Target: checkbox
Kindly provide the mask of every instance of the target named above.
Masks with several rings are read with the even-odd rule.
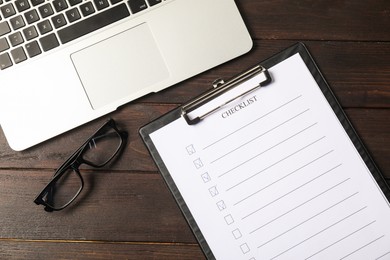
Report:
[[[204,183],[206,183],[212,180],[211,179],[211,178],[209,174],[208,173],[208,172],[205,173],[201,175],[201,176]]]
[[[199,169],[203,167],[203,164],[200,158],[197,159],[193,161],[193,162],[197,170],[198,169]]]
[[[224,217],[225,221],[228,225],[232,225],[230,224],[234,223],[234,219],[233,218],[230,214]]]
[[[249,252],[250,250],[249,246],[245,243],[240,246],[240,247],[243,254],[245,254]]]
[[[193,145],[190,145],[186,147],[186,148],[188,155],[191,155],[196,153],[196,151]]]
[[[226,209],[226,205],[222,199],[221,201],[219,201],[216,203],[219,210],[222,211]]]
[[[242,234],[239,229],[236,229],[232,231],[232,233],[235,239],[238,239],[242,237]]]
[[[212,197],[214,197],[218,195],[219,193],[216,186],[212,186],[214,187],[209,188],[209,192]]]

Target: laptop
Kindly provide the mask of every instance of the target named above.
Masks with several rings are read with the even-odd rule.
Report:
[[[115,110],[120,106],[147,94],[157,92],[247,52],[252,48],[252,41],[235,4],[234,0],[57,0],[50,1],[39,0],[0,0],[0,125],[11,148],[17,151],[26,149]]]

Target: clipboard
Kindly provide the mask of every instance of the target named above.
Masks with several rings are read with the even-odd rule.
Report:
[[[356,257],[364,258],[385,259],[390,256],[389,242],[390,227],[374,227],[381,224],[380,219],[373,219],[368,209],[381,214],[385,217],[390,217],[390,188],[351,124],[304,44],[297,43],[227,81],[217,80],[212,89],[141,128],[139,133],[207,258],[212,259],[297,259],[340,258],[345,259]],[[303,64],[302,73],[308,75],[308,82],[319,91],[317,102],[323,102],[330,120],[334,120],[336,128],[340,125],[341,140],[346,142],[343,148],[347,155],[350,148],[353,165],[361,163],[364,174],[363,179],[370,184],[350,185],[358,190],[337,200],[338,193],[346,192],[350,189],[341,187],[356,177],[350,176],[327,189],[326,187],[333,177],[322,177],[338,172],[343,172],[352,170],[340,163],[329,170],[323,170],[316,178],[298,177],[307,181],[290,188],[288,178],[310,166],[313,172],[315,167],[297,161],[304,160],[305,156],[293,159],[298,152],[291,153],[278,161],[290,160],[296,169],[275,180],[258,178],[276,164],[270,164],[255,174],[243,176],[258,165],[250,165],[252,159],[261,156],[257,154],[244,162],[248,163],[247,170],[238,171],[237,166],[223,173],[213,174],[234,159],[230,154],[224,154],[225,162],[213,168],[207,154],[199,154],[198,147],[194,147],[190,142],[179,152],[175,151],[176,146],[168,147],[170,142],[175,143],[176,137],[164,142],[159,139],[170,139],[166,134],[175,129],[175,122],[180,121],[185,131],[177,132],[173,136],[190,135],[192,139],[208,139],[208,133],[225,131],[225,127],[216,124],[198,137],[197,133],[203,128],[202,124],[210,124],[214,118],[238,118],[243,114],[250,115],[263,114],[262,118],[271,113],[251,108],[262,102],[272,104],[272,100],[267,100],[267,94],[273,99],[272,93],[279,83],[281,73],[285,73],[289,77],[300,79],[300,74],[296,75],[292,66],[290,73],[287,61],[296,59]],[[261,185],[260,189],[234,202],[235,195],[226,195],[238,185],[228,187],[221,179],[227,175],[234,176],[246,185]],[[350,205],[359,204],[357,197],[369,189],[371,194],[364,207],[356,208],[344,216],[343,206],[346,202]],[[255,201],[256,195],[258,201],[275,196],[272,202],[260,202],[256,209],[242,215],[242,209],[233,211],[237,204],[253,203],[248,200]],[[281,143],[287,143],[307,129],[319,127],[317,122],[260,152],[262,157],[265,151],[274,149]],[[335,199],[335,203],[326,208],[317,209],[316,205],[328,203],[322,197],[327,192],[336,192],[328,200]],[[287,105],[300,99],[300,95],[269,111],[286,110],[279,112],[281,116],[288,111]],[[262,219],[263,223],[255,228],[245,222],[254,217]],[[337,227],[349,221],[353,229],[343,232],[337,232]],[[279,204],[268,213],[264,209],[282,201],[289,197],[291,205]],[[242,147],[248,144],[240,144],[235,150],[241,149],[240,155],[237,151],[237,157],[243,158],[250,157]],[[315,164],[333,152],[331,150],[314,158],[310,163]],[[324,225],[323,229],[315,231],[317,221],[322,224],[332,217],[336,219]],[[299,116],[295,116],[270,129],[282,127]],[[272,69],[281,64],[286,64],[285,68],[274,74]],[[310,211],[310,215],[297,221],[292,214],[303,215]],[[285,182],[284,186],[272,190],[272,184]],[[352,239],[358,236],[366,237],[353,245]],[[304,137],[301,141],[286,147],[292,149],[309,137]],[[199,200],[211,200],[207,205],[198,204]],[[259,162],[271,161],[274,156],[269,156]],[[308,222],[313,222],[312,227],[314,233],[310,233]],[[157,137],[160,131],[165,130],[165,136]],[[239,89],[247,82],[253,82],[243,89]],[[247,241],[252,234],[257,237],[252,241]],[[250,189],[244,187],[239,194],[243,193]],[[285,230],[278,230],[282,225],[287,225]],[[287,192],[276,195],[282,188]],[[279,171],[290,167],[281,165]],[[377,235],[370,238],[365,232]],[[282,91],[277,98],[285,98]],[[269,138],[278,138],[278,132]],[[293,195],[307,189],[302,195]],[[276,170],[269,176],[280,174]],[[325,136],[313,142],[321,142]],[[224,138],[233,133],[224,133]],[[315,182],[317,186],[307,188]],[[271,183],[262,186],[263,181]],[[201,211],[209,211],[208,216]],[[207,223],[207,219],[211,219],[212,224]],[[291,221],[282,222],[290,217]],[[318,151],[314,147],[311,153]],[[219,204],[224,198],[225,204]],[[177,155],[178,160],[171,159]]]

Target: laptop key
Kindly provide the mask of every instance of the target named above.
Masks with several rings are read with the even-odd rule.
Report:
[[[30,9],[30,6],[28,0],[16,0],[15,3],[16,7],[19,12],[22,12],[28,9],[29,7]]]
[[[15,17],[14,17],[11,19],[10,20],[12,28],[15,30],[19,29],[25,26],[25,23],[22,16],[20,15]]]
[[[80,19],[81,17],[81,16],[77,8],[73,8],[73,9],[66,11],[65,13],[70,23],[71,23],[75,21]]]
[[[52,27],[49,21],[50,20],[45,20],[37,24],[38,29],[41,35],[45,34],[51,31],[52,31]]]
[[[38,8],[42,18],[45,18],[53,14],[54,12],[50,3],[46,3],[48,4],[43,5]]]
[[[3,53],[5,54],[0,54],[0,70],[3,70],[13,65],[12,60],[11,62],[11,58],[10,58],[8,53]]]
[[[11,54],[13,59],[16,65],[17,64],[21,62],[26,60],[27,58],[27,57],[23,49],[23,47],[18,47],[18,48],[11,50]]]
[[[35,6],[36,6],[44,2],[46,0],[31,0],[32,5]]]
[[[94,0],[95,5],[97,9],[97,10],[101,10],[108,7],[109,5],[108,0]]]
[[[12,46],[14,47],[24,42],[23,38],[20,32],[16,32],[10,35],[9,36],[9,40]]]
[[[143,0],[129,0],[128,3],[133,14],[134,14],[143,10],[147,8],[146,2]]]
[[[4,18],[7,18],[15,14],[16,14],[16,12],[12,4],[13,3],[10,3],[5,5],[0,8]]]
[[[69,0],[70,5],[73,6],[78,4],[82,2],[82,0]]]
[[[120,4],[88,18],[82,21],[69,26],[62,29],[58,31],[58,35],[60,39],[60,41],[64,44],[75,39],[94,31],[129,16],[130,14],[125,4]]]
[[[25,45],[26,50],[30,58],[31,58],[42,53],[42,52],[37,41],[33,41]]]
[[[113,5],[122,1],[123,0],[110,0],[111,4]]]
[[[53,17],[52,18],[52,22],[55,28],[59,28],[63,26],[67,23],[64,15],[62,14],[58,14],[60,15],[57,15]]]
[[[8,49],[9,49],[10,46],[9,45],[6,38],[0,38],[0,52],[2,52]]]
[[[60,12],[68,8],[68,6],[65,0],[54,0],[53,3],[54,7],[56,11],[56,12]]]
[[[23,30],[23,33],[26,40],[28,41],[34,38],[38,37],[38,33],[34,25],[29,27],[28,27]]]
[[[150,6],[153,6],[157,4],[162,2],[162,0],[147,0]]]
[[[59,46],[59,43],[57,38],[55,34],[53,33],[50,34],[38,40],[40,41],[43,51],[48,51],[54,48]]]
[[[4,35],[10,32],[11,30],[9,26],[7,21],[3,21],[5,22],[0,22],[0,36]]]
[[[25,17],[28,24],[34,23],[35,22],[39,20],[40,19],[38,14],[36,10],[34,9],[32,10],[31,10],[25,13]]]
[[[92,14],[96,11],[95,10],[91,2],[87,2],[87,3],[81,5],[80,8],[83,15],[83,16],[87,16]]]

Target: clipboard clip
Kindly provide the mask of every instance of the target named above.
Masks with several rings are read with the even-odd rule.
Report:
[[[206,117],[211,114],[233,101],[261,87],[268,85],[272,80],[272,79],[267,69],[260,65],[254,67],[235,77],[225,83],[222,79],[218,79],[213,82],[213,89],[206,92],[181,107],[181,114],[189,125],[194,125],[198,123]],[[262,72],[266,78],[256,86],[235,97],[212,109],[208,112],[200,116],[191,119],[188,115],[190,112],[200,107],[206,103],[210,101],[235,87],[244,82],[254,77]]]

